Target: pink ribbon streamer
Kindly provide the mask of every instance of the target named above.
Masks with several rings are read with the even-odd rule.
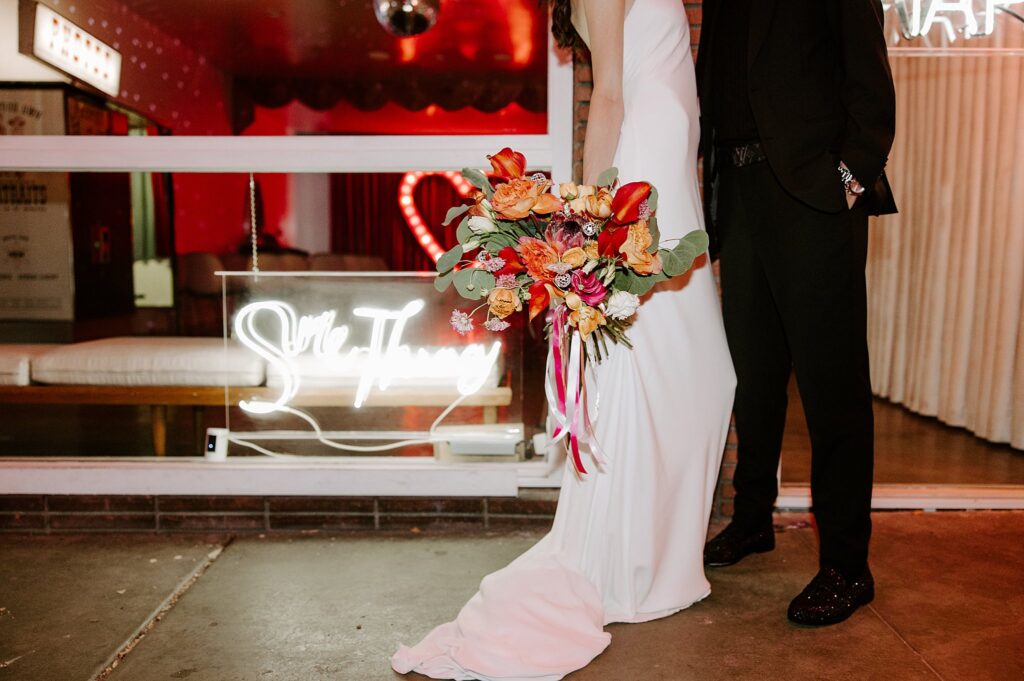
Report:
[[[550,349],[554,367],[556,394],[555,410],[558,422],[552,441],[556,442],[564,437],[568,439],[568,449],[574,468],[580,476],[588,474],[582,460],[581,443],[588,446],[590,453],[600,466],[604,461],[596,441],[590,416],[585,381],[586,357],[582,349],[582,338],[571,337],[568,362],[565,356],[567,349],[566,339],[568,324],[567,308],[559,306],[551,314],[552,330]],[[568,335],[574,334],[579,331],[570,331]]]

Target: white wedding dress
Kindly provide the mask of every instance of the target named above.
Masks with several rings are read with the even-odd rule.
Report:
[[[601,472],[586,458],[589,475],[581,480],[567,464],[552,531],[505,568],[484,578],[478,591],[453,621],[438,626],[413,648],[402,646],[392,659],[393,669],[441,679],[556,680],[590,663],[612,640],[603,625],[614,622],[642,622],[670,615],[706,597],[711,591],[703,570],[703,545],[733,402],[735,377],[726,341],[715,282],[707,259],[702,257],[689,275],[665,283],[644,301],[629,332],[633,350],[618,344],[588,379],[588,390],[598,389],[600,405],[594,431],[608,463]],[[688,23],[680,0],[635,0],[625,19],[623,76],[625,113],[615,160],[621,182],[649,180],[659,190],[658,219],[662,241],[680,237],[704,224],[697,181],[698,109]],[[574,23],[586,40],[581,7],[574,7]]]

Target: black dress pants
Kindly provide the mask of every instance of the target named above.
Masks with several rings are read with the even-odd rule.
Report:
[[[821,564],[851,574],[866,565],[871,527],[870,510],[873,470],[873,418],[867,347],[865,274],[868,215],[859,207],[836,214],[822,213],[796,200],[781,187],[766,161],[739,168],[724,166],[719,179],[718,223],[724,320],[738,381],[734,413],[739,443],[735,478],[735,522],[751,530],[769,525],[778,490],[777,475],[787,407],[787,383],[794,370],[812,442],[812,503],[819,534]],[[844,192],[837,176],[836,192]]]

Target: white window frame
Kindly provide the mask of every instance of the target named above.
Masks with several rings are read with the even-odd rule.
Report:
[[[557,51],[549,34],[547,135],[450,135],[277,137],[196,136],[0,136],[0,170],[48,172],[251,172],[316,173],[438,171],[486,166],[486,156],[508,145],[526,155],[530,169],[549,169],[557,182],[573,179],[573,64],[565,53]],[[0,494],[228,494],[514,496],[521,487],[558,487],[562,469],[553,463],[537,461],[514,464],[457,464],[401,457],[360,459],[349,457],[284,462],[234,457],[223,463],[207,463],[202,457],[67,459],[49,457],[0,459]]]
[[[137,171],[164,172],[251,172],[314,173],[438,171],[486,166],[486,156],[507,145],[525,154],[531,169],[548,169],[557,182],[572,180],[573,120],[573,68],[571,60],[555,48],[549,32],[547,135],[289,136],[0,136],[0,171],[110,172]]]

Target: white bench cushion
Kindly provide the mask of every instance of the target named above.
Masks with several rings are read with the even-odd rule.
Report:
[[[226,350],[221,338],[156,337],[119,337],[81,343],[60,347],[33,358],[30,376],[34,382],[52,384],[136,386],[261,386],[265,377],[264,361],[250,351],[230,341]]]
[[[49,344],[2,344],[0,348],[0,385],[24,386],[30,384],[30,369],[32,357],[61,346]]]

